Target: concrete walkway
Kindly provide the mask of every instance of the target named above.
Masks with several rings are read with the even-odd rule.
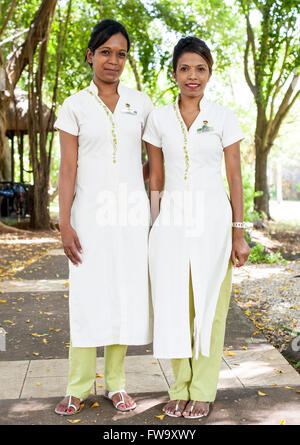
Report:
[[[68,424],[69,420],[79,420],[79,424],[122,425],[192,425],[198,424],[217,425],[277,425],[281,424],[294,425],[300,423],[300,376],[278,351],[260,335],[252,335],[255,329],[235,303],[232,300],[227,320],[227,328],[217,396],[209,418],[198,420],[175,419],[167,416],[160,418],[162,414],[161,408],[168,399],[167,390],[174,383],[170,360],[156,360],[149,349],[136,348],[131,351],[126,358],[127,391],[134,396],[138,404],[137,410],[127,413],[120,413],[113,409],[112,404],[102,397],[104,381],[103,377],[104,363],[103,355],[97,358],[97,375],[93,392],[80,413],[71,417],[60,417],[53,412],[55,405],[65,393],[68,371],[67,350],[64,358],[41,359],[37,357],[23,360],[5,359],[6,352],[0,352],[0,424],[28,424],[32,425],[45,424]],[[63,278],[42,279],[36,280],[32,274],[31,279],[13,280],[0,283],[1,299],[4,294],[6,299],[21,292],[26,299],[26,292],[38,294],[44,292],[63,295],[67,293],[67,263],[63,258],[63,250],[52,250],[48,265],[57,271],[57,262],[63,265]],[[242,278],[242,271],[235,269],[233,283],[238,284]],[[22,276],[26,278],[26,270]]]

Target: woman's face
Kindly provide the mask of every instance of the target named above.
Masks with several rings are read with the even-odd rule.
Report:
[[[181,94],[190,97],[202,97],[207,83],[211,76],[211,74],[209,71],[209,67],[206,61],[202,56],[197,53],[191,52],[186,52],[179,57],[177,66],[176,73],[173,73],[173,76],[178,85]]]
[[[91,62],[95,78],[106,83],[114,83],[118,81],[123,71],[125,65],[127,52],[127,40],[120,32],[112,36],[102,45],[97,48],[93,54],[91,50],[87,48],[87,59],[90,64]]]

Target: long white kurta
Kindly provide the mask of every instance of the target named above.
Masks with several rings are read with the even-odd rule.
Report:
[[[188,131],[181,116],[177,98],[176,102],[152,111],[149,116],[143,138],[146,141],[157,147],[162,148],[165,168],[165,183],[159,215],[155,221],[149,235],[149,265],[154,315],[154,356],[158,358],[183,358],[192,356],[189,320],[189,271],[191,267],[195,311],[194,330],[194,341],[196,358],[200,351],[203,356],[209,356],[212,325],[221,284],[226,274],[232,246],[232,211],[222,176],[222,157],[224,148],[243,138],[240,128],[234,115],[228,108],[210,102],[204,96],[200,103],[200,113]]]
[[[149,200],[144,186],[141,155],[142,134],[148,114],[153,108],[151,101],[147,95],[119,84],[118,91],[120,97],[114,113],[111,113],[98,96],[97,88],[92,80],[90,86],[67,98],[61,108],[55,127],[78,137],[78,164],[74,199],[71,211],[71,225],[76,231],[82,247],[82,263],[75,267],[69,259],[69,284],[70,330],[72,347],[92,347],[115,344],[133,345],[146,344],[152,341],[152,307],[149,296],[148,257],[148,239],[150,219]]]

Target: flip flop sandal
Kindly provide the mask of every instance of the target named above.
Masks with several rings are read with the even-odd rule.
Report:
[[[56,413],[63,416],[68,416],[76,414],[80,412],[82,407],[81,408],[81,404],[78,409],[74,404],[71,403],[72,397],[72,395],[67,395],[64,397],[69,397],[68,405],[65,411],[58,411],[56,407],[55,409],[55,413]],[[80,405],[84,400],[85,399],[80,399]],[[68,412],[71,409],[69,408],[74,408],[74,411]]]
[[[179,418],[177,417],[182,417],[182,414],[181,416],[177,416],[176,414],[167,413],[166,411],[163,411],[165,414],[171,417],[175,417]],[[177,400],[177,402],[175,408],[175,412],[177,412],[179,407],[179,404],[181,400]]]
[[[125,393],[127,392],[123,389],[121,390],[111,392],[107,391],[106,392],[104,396],[106,399],[111,400],[115,408],[120,411],[124,412],[129,411],[135,409],[137,405],[136,405],[135,401],[134,404],[132,406],[123,408],[119,408],[120,405],[122,405],[126,406],[125,399],[124,401],[123,393]],[[121,400],[115,404],[114,403],[112,399],[113,396],[119,393],[121,396]]]
[[[207,417],[209,413],[210,409],[210,405],[211,405],[209,402],[209,410],[207,414],[205,415],[203,414],[196,416],[191,415],[187,416],[183,416],[184,418],[189,419],[196,419],[204,417]],[[193,402],[192,405],[190,412],[192,413],[195,405],[195,402]]]

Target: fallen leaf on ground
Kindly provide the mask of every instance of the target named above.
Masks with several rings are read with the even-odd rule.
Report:
[[[162,418],[163,420],[166,414],[164,414],[162,415],[154,416],[157,418],[162,420]]]
[[[232,352],[231,352],[226,349],[225,351],[225,355],[230,356],[234,356],[237,354]]]
[[[260,391],[258,391],[258,395],[262,396],[266,396],[268,395]]]
[[[81,421],[81,419],[77,419],[73,420],[72,419],[68,419],[66,420],[70,423],[77,423]]]
[[[92,408],[100,406],[98,402],[95,402],[95,404],[94,402],[92,406],[91,404],[91,408]]]

